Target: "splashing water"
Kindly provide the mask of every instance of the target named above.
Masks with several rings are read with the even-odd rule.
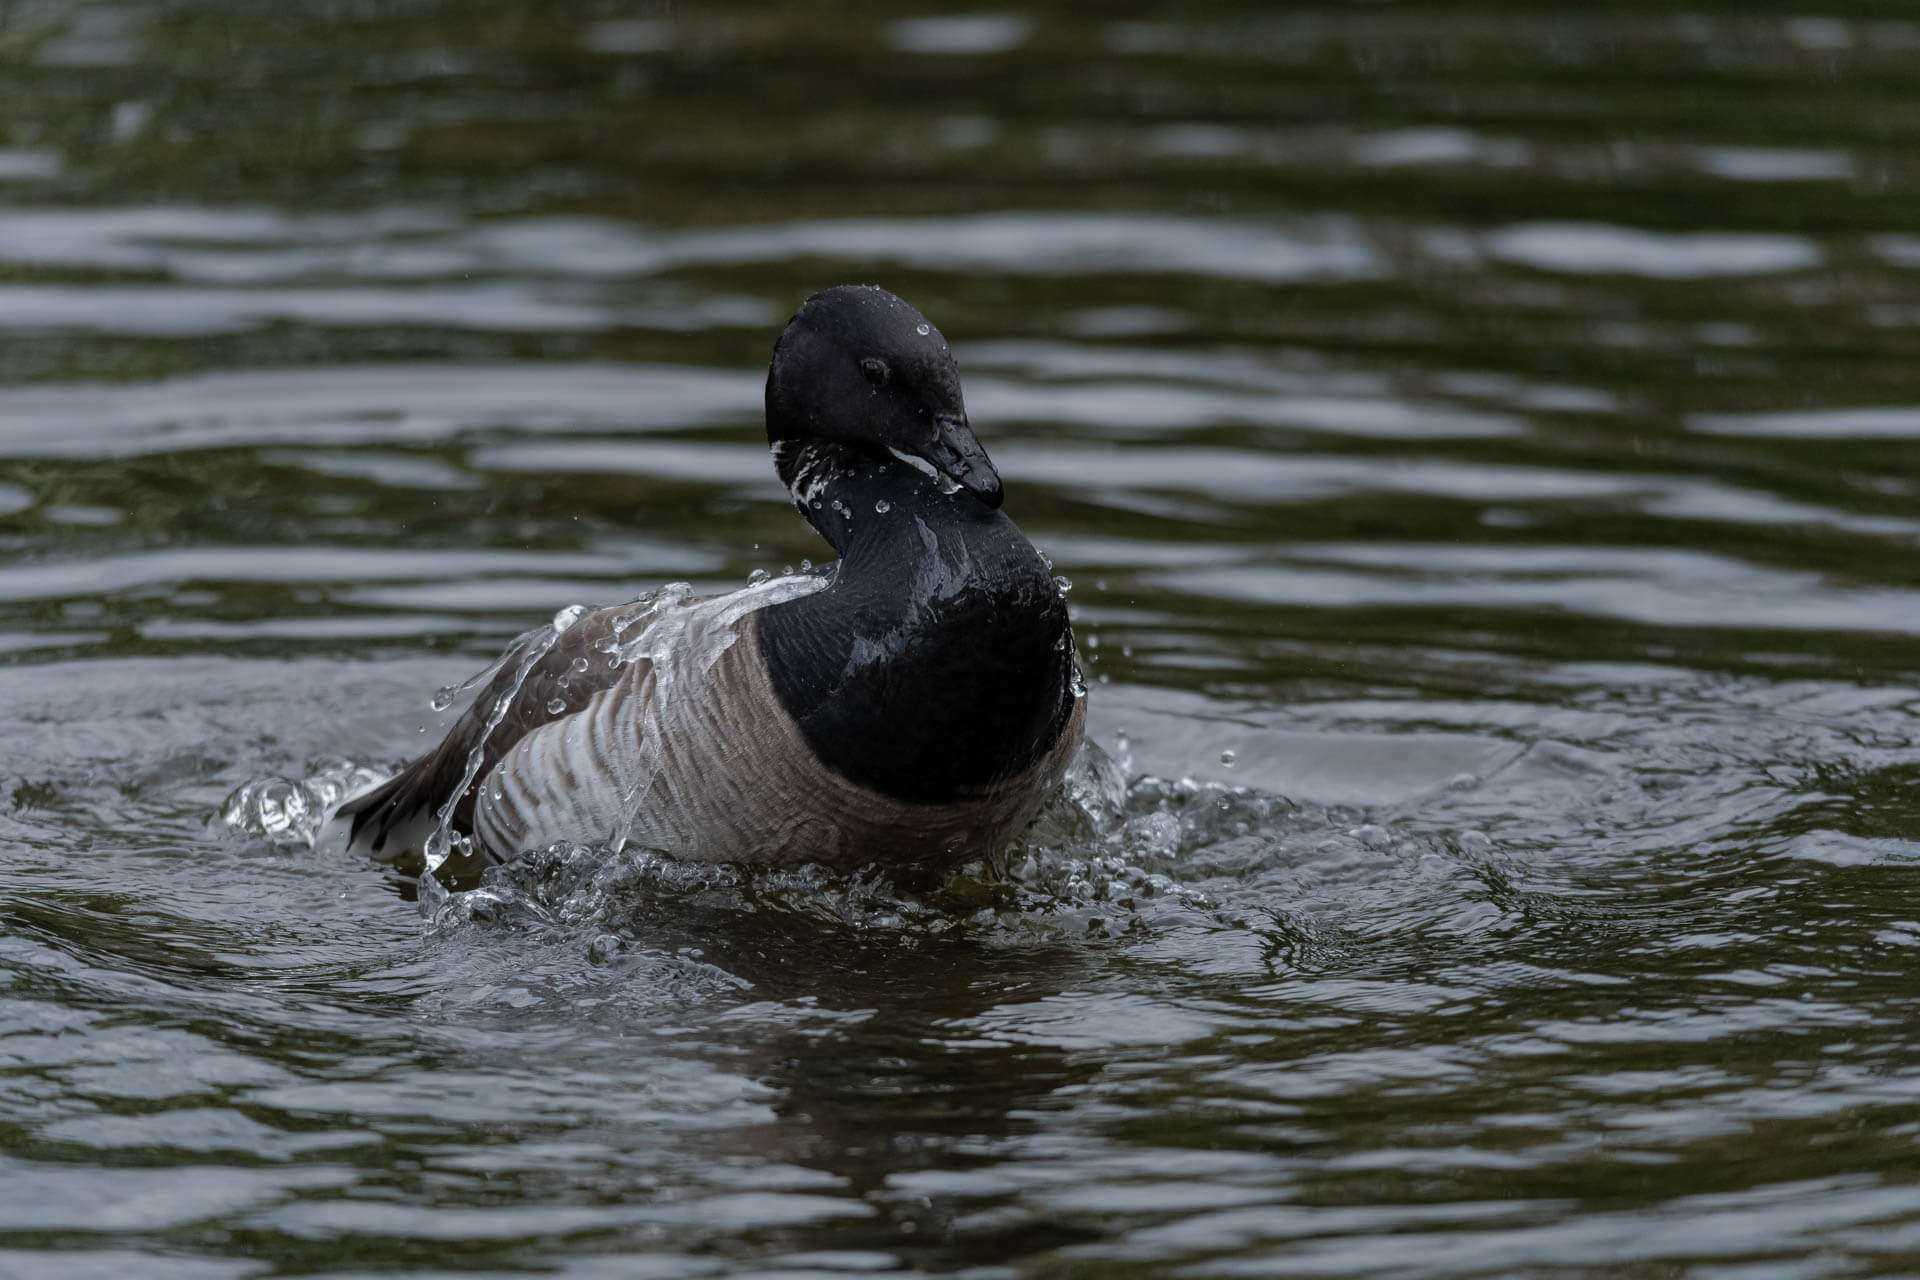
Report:
[[[647,813],[658,775],[659,744],[668,740],[686,682],[702,680],[739,636],[739,624],[756,610],[811,594],[831,585],[831,572],[812,572],[777,578],[758,576],[740,591],[711,599],[691,600],[692,584],[675,582],[633,602],[612,620],[612,633],[593,643],[613,668],[639,664],[644,718],[636,731],[632,781],[621,798],[619,823],[596,848],[603,857],[628,854],[634,830]],[[1016,841],[1003,867],[989,865],[1001,893],[1027,894],[1022,910],[1045,909],[1045,904],[1103,902],[1112,897],[1166,896],[1169,890],[1115,852],[1097,846],[1128,804],[1128,791],[1119,768],[1090,741],[1083,746],[1062,790],[1030,832]],[[448,689],[470,688],[511,661],[515,674],[493,699],[457,786],[434,814],[434,827],[423,845],[424,873],[418,877],[423,910],[432,917],[446,910],[464,918],[488,913],[440,885],[436,875],[454,855],[471,847],[471,838],[453,832],[453,816],[486,764],[486,745],[509,714],[532,674],[562,635],[589,612],[579,605],[558,612],[552,626],[530,631],[484,672]],[[273,778],[247,784],[232,795],[220,815],[230,828],[286,844],[313,844],[326,818],[348,796],[383,778],[379,770],[343,766],[299,783]],[[941,915],[952,906],[893,902],[880,915],[918,919]],[[496,897],[522,873],[509,870],[483,879],[482,890]],[[555,696],[543,703],[549,715],[565,714],[567,700]],[[845,880],[821,868],[803,874],[820,876],[830,889]],[[1086,687],[1074,666],[1073,695],[1084,696]],[[580,657],[568,665],[576,674],[591,667]]]
[[[1225,936],[1275,939],[1299,963],[1323,963],[1369,941],[1382,919],[1414,915],[1410,900],[1445,900],[1433,878],[1499,875],[1494,843],[1478,831],[1450,840],[1406,832],[1354,808],[1306,806],[1255,788],[1191,778],[1126,777],[1128,743],[1123,733],[1114,740],[1118,761],[1090,739],[1083,743],[1060,786],[1028,829],[998,853],[931,880],[877,865],[847,874],[819,866],[773,867],[681,861],[633,843],[623,829],[601,844],[557,843],[484,870],[477,888],[449,892],[431,874],[420,877],[420,905],[432,931],[488,926],[543,930],[566,946],[587,945],[591,965],[650,955],[692,929],[694,954],[713,939],[764,928],[846,928],[898,947],[956,935],[1017,945],[1066,937],[1111,938],[1170,928],[1231,931]],[[270,777],[238,788],[220,812],[230,829],[284,846],[312,844],[327,814],[345,797],[380,779],[376,770],[342,763],[297,782]],[[676,592],[661,614],[668,625],[646,650],[693,663],[681,676],[706,671],[735,637],[734,623],[773,599],[684,602]],[[700,969],[699,986],[741,986],[752,977],[681,958]],[[643,777],[632,790],[626,827],[642,814],[652,779]],[[1249,898],[1290,903],[1281,914],[1248,910]],[[1382,903],[1353,908],[1362,882]],[[777,580],[787,595],[803,594],[807,579]],[[1260,878],[1260,892],[1249,895],[1249,874]]]
[[[446,712],[463,696],[486,684],[510,661],[521,645],[530,641],[538,632],[524,633],[504,650],[498,658],[458,683],[439,687],[428,705],[436,713]],[[565,606],[556,612],[551,621],[551,635],[556,638],[566,632],[582,617],[591,611],[590,606],[576,603]]]
[[[452,832],[452,817],[459,803],[473,785],[486,758],[485,744],[503,721],[529,676],[562,633],[556,617],[556,627],[534,632],[524,643],[514,679],[495,701],[476,744],[469,752],[460,780],[436,815],[436,826],[424,845],[425,873],[419,878],[424,897],[438,892],[437,872],[458,846],[464,846],[468,841]]]
[[[615,852],[624,848],[647,802],[657,776],[659,745],[670,731],[666,720],[675,711],[676,683],[682,678],[703,678],[738,637],[737,626],[744,618],[761,608],[799,598],[825,588],[831,580],[827,574],[804,573],[796,576],[752,581],[742,590],[708,600],[689,602],[690,584],[675,583],[656,594],[651,622],[613,651],[614,665],[646,662],[651,688],[638,701],[645,717],[637,732],[639,750],[634,781],[622,797],[620,822],[608,838]]]
[[[648,801],[656,771],[658,750],[681,680],[703,678],[738,635],[737,624],[757,609],[820,591],[832,582],[832,573],[812,572],[774,579],[761,572],[743,590],[708,600],[691,600],[692,584],[673,582],[628,604],[611,621],[611,633],[594,640],[593,648],[606,656],[610,669],[644,663],[642,705],[646,716],[636,735],[640,750],[633,783],[621,802],[622,821],[608,835],[608,845],[618,852]],[[424,869],[418,878],[423,907],[430,912],[444,904],[448,893],[435,876],[455,854],[472,848],[472,838],[453,831],[453,817],[487,762],[487,746],[522,694],[530,677],[561,637],[592,610],[576,604],[558,611],[549,625],[524,634],[497,660],[462,682],[439,689],[431,703],[438,712],[450,708],[460,693],[482,686],[512,662],[514,674],[492,702],[456,786],[434,814],[434,827],[422,846]],[[384,779],[385,772],[359,765],[340,765],[300,781],[271,777],[246,783],[226,800],[219,817],[231,829],[281,844],[313,846],[328,818],[345,799]],[[586,657],[575,657],[558,683],[588,672],[592,665]],[[564,715],[568,701],[555,695],[542,705],[550,716]]]
[[[449,896],[432,914],[435,929],[498,926],[552,930],[584,942],[594,964],[621,950],[654,948],[697,927],[710,939],[789,920],[890,936],[892,946],[959,934],[1012,941],[1055,935],[1105,937],[1184,919],[1203,928],[1236,927],[1210,892],[1190,882],[1211,877],[1236,840],[1292,828],[1295,837],[1338,833],[1354,814],[1306,809],[1250,788],[1142,776],[1129,784],[1112,757],[1088,740],[1039,817],[999,860],[982,860],[920,885],[885,867],[840,873],[817,865],[779,867],[683,861],[640,847],[558,843],[485,870],[479,887]],[[1333,837],[1364,848],[1359,837]]]
[[[379,769],[338,761],[299,781],[271,776],[247,782],[231,793],[219,809],[219,821],[231,830],[283,846],[312,846],[326,820],[345,799],[382,781],[386,775]]]
[[[461,697],[489,681],[502,667],[512,651],[511,646],[500,658],[462,681],[439,688],[428,704],[435,713],[445,712]]]

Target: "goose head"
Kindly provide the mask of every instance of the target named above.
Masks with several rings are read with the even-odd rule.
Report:
[[[934,478],[945,491],[963,490],[991,508],[999,508],[1003,495],[999,475],[968,424],[957,368],[943,334],[910,304],[878,286],[837,286],[809,296],[783,331],[774,350],[766,391],[766,430],[780,476],[805,511],[807,486],[822,453],[809,445],[839,446],[833,453],[884,461],[891,457]]]

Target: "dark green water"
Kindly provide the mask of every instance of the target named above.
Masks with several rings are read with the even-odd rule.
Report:
[[[1032,5],[959,15],[908,8],[379,3],[88,5],[0,3],[0,1276],[336,1275],[1653,1276],[1778,1280],[1920,1270],[1920,508],[1920,14],[1909,5]],[[681,579],[719,588],[823,553],[775,485],[756,423],[766,352],[800,297],[845,279],[886,283],[955,339],[974,420],[1008,482],[1008,508],[1072,579],[1098,741],[1133,778],[1054,824],[1007,884],[922,890],[547,852],[429,918],[379,869],[260,832],[301,778],[416,750],[432,694],[552,610]]]

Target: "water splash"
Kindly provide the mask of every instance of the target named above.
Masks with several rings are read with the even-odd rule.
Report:
[[[457,848],[464,849],[471,841],[452,832],[452,817],[460,802],[473,785],[486,759],[486,743],[505,718],[529,676],[564,631],[556,616],[555,627],[532,633],[523,645],[514,678],[495,700],[474,747],[469,751],[460,780],[436,815],[436,826],[424,845],[425,872],[420,878],[423,895],[438,890],[435,875]]]
[[[982,860],[928,884],[877,866],[845,874],[815,865],[780,867],[681,861],[642,847],[560,843],[486,870],[479,887],[452,896],[433,913],[436,928],[482,924],[569,929],[590,936],[598,947],[609,934],[648,946],[702,916],[720,936],[782,920],[893,935],[904,944],[964,933],[989,939],[1032,940],[1033,934],[1097,935],[1177,914],[1214,911],[1209,895],[1181,883],[1178,864],[1186,851],[1236,831],[1235,822],[1220,815],[1223,805],[1243,826],[1293,808],[1287,801],[1242,789],[1142,778],[1130,786],[1115,761],[1090,740],[1081,747],[1061,787],[1029,830],[996,860]]]
[[[514,648],[509,647],[500,658],[460,682],[440,687],[430,701],[430,707],[436,713],[445,712],[461,697],[489,681],[502,667]],[[528,637],[522,636],[516,645]]]
[[[685,583],[669,584],[651,597],[651,615],[647,625],[619,644],[613,653],[613,665],[647,663],[647,695],[636,699],[644,717],[636,732],[639,754],[634,762],[634,780],[622,796],[620,822],[609,835],[609,845],[617,852],[624,849],[647,804],[657,776],[659,746],[669,732],[668,720],[676,710],[677,684],[683,679],[703,679],[738,636],[737,625],[756,610],[814,593],[830,584],[829,575],[806,572],[796,576],[752,581],[741,590],[707,600],[689,601],[692,587]]]
[[[1482,892],[1461,906],[1463,888],[1501,883],[1503,854],[1479,831],[1452,838],[1411,831],[1357,809],[1301,805],[1275,794],[1216,781],[1126,776],[1129,742],[1119,734],[1114,758],[1091,739],[1082,745],[1061,786],[1030,827],[996,855],[934,879],[874,866],[847,874],[818,866],[771,867],[679,861],[617,834],[606,843],[551,845],[482,871],[478,887],[450,892],[431,874],[419,878],[420,905],[432,931],[474,927],[556,930],[564,945],[585,947],[588,965],[643,959],[692,930],[695,948],[784,930],[819,941],[819,928],[846,929],[896,948],[960,935],[987,944],[1108,938],[1166,929],[1224,930],[1301,967],[1410,931],[1457,932],[1495,919]],[[383,777],[366,766],[339,763],[299,781],[263,778],[235,790],[219,813],[227,828],[283,846],[311,845],[337,803]],[[725,640],[705,633],[684,652],[702,661],[725,651]],[[697,614],[717,601],[677,604],[668,614]],[[634,816],[649,794],[644,780],[633,789]],[[743,982],[729,967],[701,981]],[[737,620],[754,605],[731,601]]]
[[[268,777],[249,781],[232,792],[221,806],[217,819],[229,829],[245,836],[264,839],[279,846],[312,847],[328,817],[347,798],[383,780],[387,774],[380,770],[347,762],[335,762],[302,779]]]

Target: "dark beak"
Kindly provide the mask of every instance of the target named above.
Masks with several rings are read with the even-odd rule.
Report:
[[[920,455],[943,475],[975,496],[992,509],[999,509],[1003,500],[1003,489],[997,471],[971,430],[964,415],[938,414],[935,418],[935,436],[929,447]]]

